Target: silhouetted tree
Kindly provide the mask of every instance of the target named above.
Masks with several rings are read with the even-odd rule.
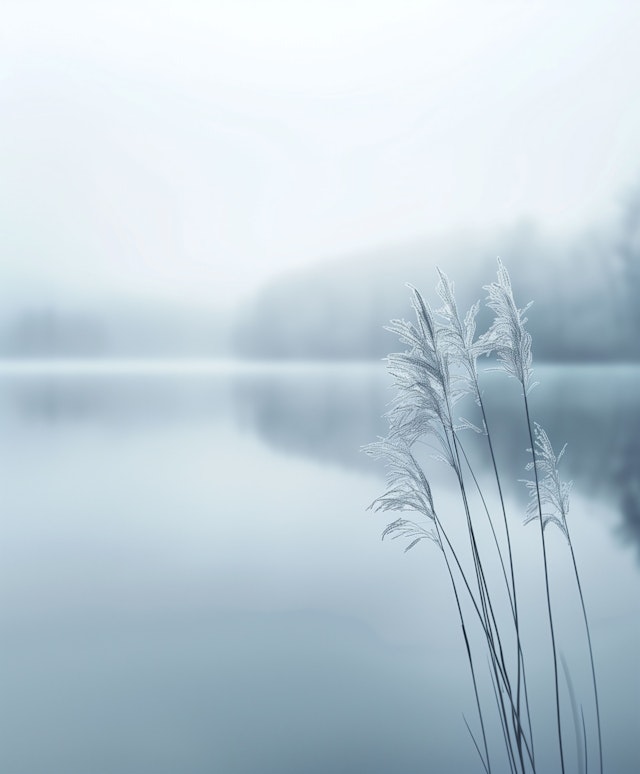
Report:
[[[640,182],[630,193],[626,200],[626,205],[623,212],[619,229],[619,234],[615,244],[616,252],[619,259],[620,274],[622,285],[623,317],[630,348],[629,355],[635,358],[640,357]]]

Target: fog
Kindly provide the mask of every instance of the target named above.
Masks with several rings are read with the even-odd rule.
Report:
[[[640,173],[640,107],[636,98],[638,7],[626,2],[542,3],[398,2],[297,4],[285,2],[162,2],[151,9],[141,0],[110,4],[8,0],[4,5],[0,37],[0,98],[4,107],[0,136],[0,299],[3,310],[91,307],[101,298],[112,319],[119,299],[226,309],[250,298],[268,279],[312,263],[467,229],[500,232],[526,220],[555,236],[608,225],[619,216],[623,197]]]
[[[366,510],[382,489],[384,473],[360,448],[386,433],[391,381],[379,359],[399,345],[383,327],[391,318],[412,316],[406,282],[415,284],[433,304],[438,265],[454,280],[461,310],[485,294],[499,255],[510,271],[518,306],[535,301],[528,313],[537,386],[530,405],[557,449],[568,442],[561,473],[574,479],[570,519],[591,625],[601,701],[605,768],[618,774],[639,772],[637,737],[640,570],[640,103],[638,96],[640,6],[620,0],[585,0],[581,3],[433,0],[290,2],[283,0],[113,0],[4,0],[0,17],[0,632],[0,770],[25,774],[188,774],[477,772],[481,765],[463,722],[478,732],[473,693],[453,595],[434,545],[423,542],[405,556],[399,541],[380,541],[386,517]],[[535,527],[523,527],[528,439],[517,384],[480,370],[513,537],[539,771],[557,771],[549,644]],[[582,621],[564,542],[548,539],[559,643],[572,671],[560,691],[569,771],[577,770],[569,692],[574,686],[584,709],[590,770],[595,769],[594,706]],[[420,448],[441,516],[456,541],[466,522],[455,476]],[[465,438],[480,519],[500,506],[484,445]],[[509,771],[497,712],[486,717],[493,774]],[[478,661],[483,705],[493,692],[481,644]],[[509,613],[499,593],[495,609]],[[490,322],[483,307],[478,330]]]

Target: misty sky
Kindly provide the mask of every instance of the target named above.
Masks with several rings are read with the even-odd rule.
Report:
[[[119,2],[3,0],[0,16],[0,299],[70,295],[90,298],[107,290],[215,304],[233,302],[276,273],[323,257],[463,227],[498,228],[527,217],[552,230],[578,229],[612,219],[625,189],[640,177],[640,101],[636,90],[640,64],[640,4],[610,0],[559,3],[532,1],[313,2],[168,0]]]

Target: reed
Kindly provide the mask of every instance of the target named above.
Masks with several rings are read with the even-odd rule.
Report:
[[[528,305],[521,310],[515,305],[510,276],[499,259],[496,281],[486,286],[487,304],[494,317],[487,331],[477,336],[476,319],[481,305],[477,301],[463,317],[459,312],[452,282],[440,269],[437,290],[442,306],[434,311],[415,288],[410,287],[415,323],[394,319],[388,328],[406,348],[387,357],[387,364],[396,391],[387,415],[389,434],[364,448],[370,455],[386,462],[388,487],[370,506],[374,511],[409,512],[388,523],[382,536],[407,540],[406,552],[425,540],[432,542],[444,560],[458,616],[474,693],[477,731],[464,719],[483,770],[489,774],[505,761],[514,774],[540,771],[535,754],[535,719],[532,715],[522,630],[523,611],[518,597],[517,568],[502,476],[497,459],[478,366],[478,358],[492,355],[499,370],[519,383],[522,394],[522,421],[530,442],[528,468],[534,477],[524,482],[530,494],[523,522],[538,522],[543,572],[548,656],[554,679],[553,712],[555,717],[558,770],[566,774],[567,758],[558,665],[560,659],[552,602],[552,572],[547,551],[548,527],[556,527],[567,540],[584,622],[592,676],[599,769],[603,773],[600,715],[593,648],[577,562],[567,522],[571,484],[562,481],[557,468],[565,450],[556,455],[546,432],[531,416],[529,397],[532,388],[532,340],[526,328]],[[429,479],[419,456],[424,444],[451,470],[460,496],[460,513],[464,526],[464,540],[437,509]],[[490,461],[499,518],[493,513],[466,449],[468,431],[484,436],[484,447]],[[582,728],[575,720],[579,771],[587,773],[587,742],[590,737],[581,705]],[[500,741],[488,738],[488,716],[496,712],[502,732]],[[486,662],[493,689],[489,697],[482,691],[478,671]],[[579,714],[568,668],[562,656],[574,719]],[[476,423],[458,415],[464,404],[478,415]]]

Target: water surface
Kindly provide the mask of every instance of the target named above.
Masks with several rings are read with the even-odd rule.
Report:
[[[421,545],[405,556],[397,543],[379,542],[385,520],[364,510],[384,485],[383,473],[358,448],[386,430],[382,414],[391,394],[381,365],[238,366],[233,364],[97,364],[4,364],[0,374],[0,489],[2,496],[0,579],[2,707],[0,770],[25,774],[153,772],[354,772],[479,771],[461,714],[473,719],[473,701],[455,610],[441,559],[432,545]],[[566,474],[575,480],[571,522],[589,608],[600,675],[608,770],[621,773],[638,771],[640,606],[640,370],[627,367],[538,368],[541,385],[532,396],[533,409],[558,446],[567,441]],[[549,685],[545,630],[536,628],[540,605],[534,533],[518,525],[526,494],[514,481],[524,476],[527,440],[520,423],[517,388],[488,375],[486,389],[500,462],[514,482],[507,499],[522,560],[521,588],[532,612],[529,638],[541,705]],[[567,613],[559,626],[578,686],[590,701],[578,619]],[[451,477],[436,465],[430,470],[439,507],[454,524],[460,507]],[[552,548],[559,611],[575,609],[575,601],[561,541]],[[479,477],[490,493],[490,468],[469,440]],[[552,728],[542,719],[540,756],[553,762],[553,750],[543,741]]]

